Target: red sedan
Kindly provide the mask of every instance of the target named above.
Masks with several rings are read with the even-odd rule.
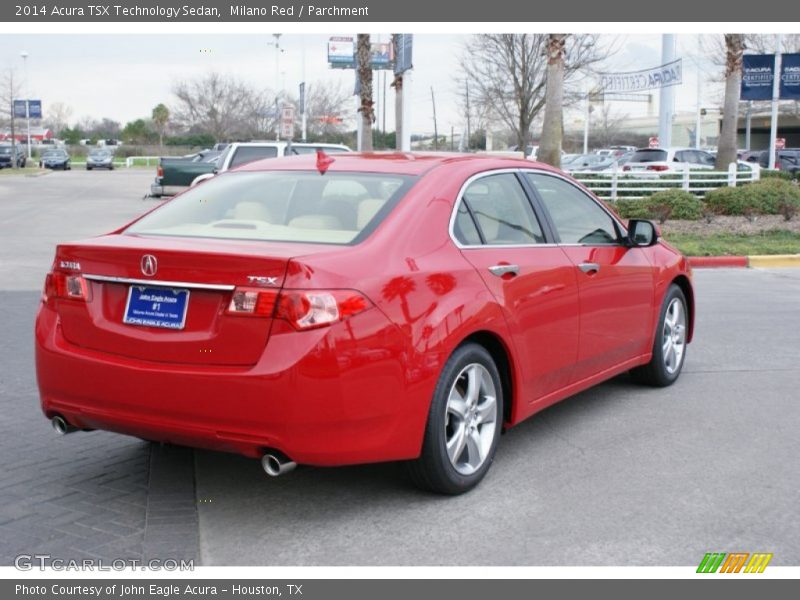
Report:
[[[556,402],[627,370],[644,383],[663,387],[678,379],[692,335],[694,307],[691,273],[685,257],[661,240],[651,221],[623,222],[584,188],[555,169],[528,161],[459,155],[355,154],[268,160],[250,164],[191,189],[109,235],[58,246],[52,270],[47,276],[35,330],[37,373],[43,411],[59,432],[102,429],[170,443],[234,452],[261,459],[266,472],[276,476],[300,464],[328,466],[404,459],[418,485],[452,495],[473,488],[490,469],[502,428],[508,428]]]

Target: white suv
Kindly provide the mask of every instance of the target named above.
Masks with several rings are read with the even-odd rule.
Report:
[[[218,166],[213,173],[201,174],[192,181],[191,187],[213,177],[218,174],[252,161],[283,156],[289,156],[315,153],[318,148],[327,153],[351,152],[351,148],[340,144],[318,143],[290,143],[286,141],[274,141],[270,142],[257,142],[233,143],[228,145],[218,159]]]
[[[692,169],[713,169],[715,165],[715,159],[713,155],[707,152],[692,148],[679,148],[642,148],[637,150],[623,168],[625,172],[641,172],[657,174],[681,172],[687,168]]]

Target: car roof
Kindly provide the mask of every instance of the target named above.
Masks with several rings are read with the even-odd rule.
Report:
[[[331,154],[332,161],[327,168],[332,172],[357,172],[414,175],[421,175],[439,166],[457,164],[473,164],[477,170],[486,170],[506,168],[533,168],[557,172],[552,166],[520,158],[511,158],[472,154],[444,153],[414,153],[392,152]],[[253,161],[235,169],[239,171],[317,170],[316,156],[311,154],[288,157],[283,157]]]

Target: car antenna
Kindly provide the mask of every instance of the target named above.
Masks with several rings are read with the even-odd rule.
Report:
[[[321,175],[324,175],[328,168],[335,160],[335,159],[327,155],[323,150],[318,148],[316,151],[316,166]]]

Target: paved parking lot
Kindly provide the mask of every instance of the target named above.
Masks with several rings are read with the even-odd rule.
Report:
[[[422,494],[411,487],[398,464],[335,469],[302,468],[283,478],[267,479],[255,461],[224,454],[156,446],[131,438],[96,431],[57,438],[39,412],[32,361],[32,326],[41,285],[55,242],[105,232],[155,204],[143,198],[153,172],[119,170],[109,173],[72,171],[35,178],[0,177],[0,402],[4,433],[0,445],[6,463],[0,477],[0,564],[10,564],[17,553],[49,553],[55,557],[192,558],[209,565],[348,564],[695,565],[707,551],[773,551],[773,564],[800,565],[800,461],[800,420],[797,324],[800,317],[800,270],[728,270],[696,272],[699,320],[683,376],[675,386],[661,390],[640,388],[623,376],[557,405],[504,435],[492,472],[476,491],[454,499]]]

